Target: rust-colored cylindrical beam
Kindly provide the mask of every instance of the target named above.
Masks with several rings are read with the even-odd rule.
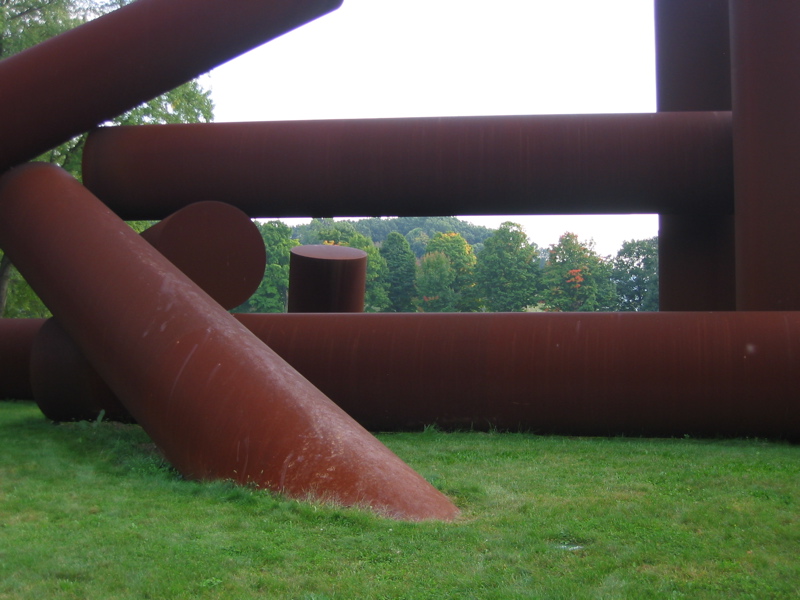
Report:
[[[800,78],[800,3],[795,0],[772,0],[765,2],[750,0],[731,0],[733,83],[737,292],[737,307],[741,310],[800,310],[800,253],[797,246],[797,229],[800,224]]]
[[[800,438],[800,403],[796,400],[800,382],[800,313],[681,313],[513,313],[427,314],[243,314],[236,317],[363,425],[374,430],[417,428],[434,423],[450,428],[492,428],[577,435],[726,436],[756,436]]]
[[[129,5],[0,62],[0,172],[29,159],[135,106],[183,83],[244,52],[337,8],[342,0],[138,0]]]
[[[36,334],[44,323],[46,319],[0,319],[0,399],[32,399],[33,395],[29,375],[29,359],[31,350]]]
[[[282,491],[294,497],[317,497],[349,505],[364,505],[391,516],[406,519],[452,519],[458,512],[452,503],[355,422],[244,327],[69,175],[54,166],[39,163],[17,168],[0,179],[0,244],[109,386],[168,459],[186,477],[229,479]]]
[[[30,382],[33,397],[45,417],[54,421],[96,420],[101,414],[104,419],[123,422],[132,422],[133,418],[76,345],[55,319],[50,318],[36,334],[30,354]]]
[[[657,107],[659,111],[723,111],[731,109],[729,11],[727,0],[655,0],[655,15]],[[735,310],[735,271],[733,214],[730,208],[726,211],[692,215],[663,213],[659,217],[659,296],[660,310],[668,311]]]
[[[659,254],[659,308],[663,311],[730,311],[735,309],[734,218],[732,214],[716,214],[682,215],[660,214],[659,219],[658,244]]]
[[[656,59],[656,77],[657,105],[659,111],[731,111],[731,82],[729,16],[728,0],[654,0]]]
[[[246,302],[257,289],[263,279],[266,263],[266,251],[263,239],[258,229],[245,213],[231,205],[220,202],[207,201],[190,204],[144,231],[141,235],[161,253],[224,308],[230,310]]]
[[[366,285],[367,253],[361,249],[332,245],[308,245],[291,248],[288,299],[288,312],[363,312]]]
[[[662,114],[431,118],[199,124],[105,128],[91,134],[84,155],[84,180],[87,186],[123,218],[155,218],[197,199],[226,199],[253,216],[397,215],[488,214],[552,214],[667,212],[687,214],[731,211],[732,198],[732,167],[729,113]]]
[[[147,241],[225,309],[231,309],[243,303],[257,288],[263,276],[266,258],[265,247],[258,229],[243,212],[230,205],[217,202],[199,202],[183,208],[141,233]],[[30,354],[30,375],[33,397],[46,417],[55,421],[94,420],[103,412],[104,419],[127,422],[133,419],[67,334],[53,319],[39,330]]]

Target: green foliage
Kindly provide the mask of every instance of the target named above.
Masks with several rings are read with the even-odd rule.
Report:
[[[380,248],[380,253],[386,262],[387,268],[386,276],[387,292],[390,303],[390,310],[394,312],[410,312],[414,310],[412,301],[415,293],[415,282],[416,262],[415,257],[406,239],[398,232],[390,232]]]
[[[450,312],[454,311],[456,297],[453,288],[453,284],[457,276],[456,272],[447,256],[442,252],[432,252],[424,255],[420,262],[417,272],[416,281],[418,310],[422,312]]]
[[[344,221],[353,225],[358,232],[373,240],[376,245],[382,244],[391,232],[397,232],[406,237],[417,258],[421,258],[425,252],[428,241],[438,233],[454,232],[459,234],[477,251],[491,234],[492,230],[463,221],[455,217],[402,217],[380,218],[379,217]],[[320,243],[311,240],[316,239],[316,231],[326,223],[331,224],[333,219],[315,219],[309,224],[296,226],[293,231],[293,236],[299,239],[302,244]]]
[[[800,597],[800,563],[796,560],[800,526],[800,446],[756,440],[635,439],[573,438],[493,433],[443,433],[431,427],[424,433],[379,434],[382,442],[456,502],[464,516],[452,523],[408,523],[378,518],[364,511],[291,500],[279,495],[222,482],[187,482],[166,466],[141,427],[108,423],[52,425],[43,419],[33,403],[0,403],[0,436],[5,446],[0,458],[0,597],[16,600],[90,598],[113,600],[199,598],[249,600],[267,598],[405,598],[414,600],[560,598],[633,598],[787,599]]]
[[[616,310],[623,311],[657,311],[659,307],[658,277],[658,238],[654,237],[649,239],[625,241],[613,262],[613,267],[611,276],[617,292],[617,303]]]
[[[417,258],[421,258],[425,254],[427,246],[430,240],[430,236],[421,228],[414,228],[405,235],[405,239],[407,240],[412,251]]]
[[[241,306],[236,308],[233,312],[273,313],[286,311],[287,297],[289,281],[289,265],[291,248],[298,245],[298,241],[291,238],[291,228],[280,221],[275,220],[264,222],[255,221],[264,242],[267,254],[267,261],[264,277],[258,288],[251,298]]]
[[[538,247],[529,241],[521,225],[505,221],[485,242],[482,250],[478,253],[475,274],[476,291],[485,309],[490,312],[517,312],[534,303],[539,278]]]
[[[551,246],[548,252],[548,257],[542,272],[542,291],[540,297],[549,311],[587,311],[612,310],[615,302],[613,285],[611,281],[611,265],[594,252],[593,242],[583,243],[572,233],[566,233],[559,238],[559,243]]]
[[[449,261],[453,272],[455,276],[450,286],[451,290],[448,310],[459,312],[471,312],[479,308],[475,296],[475,268],[477,260],[472,248],[460,234],[454,232],[440,233],[435,234],[433,238],[427,244],[426,253],[443,253]]]
[[[0,316],[7,318],[46,318],[51,316],[50,312],[15,268],[0,250]]]

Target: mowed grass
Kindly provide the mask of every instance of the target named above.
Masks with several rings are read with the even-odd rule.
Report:
[[[164,465],[141,428],[108,423],[52,425],[30,403],[1,402],[0,411],[0,598],[226,598],[367,599],[666,598],[800,598],[800,446],[757,440],[723,440],[542,437],[528,434],[427,432],[378,435],[380,439],[458,504],[464,515],[455,523],[405,523],[378,518],[365,512],[291,500],[269,493],[221,483],[186,482]]]

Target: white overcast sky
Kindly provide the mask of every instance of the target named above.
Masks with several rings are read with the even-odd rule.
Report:
[[[478,115],[629,113],[655,111],[655,69],[653,0],[344,0],[342,8],[215,69],[208,78],[218,122],[308,119]],[[624,240],[656,236],[658,227],[656,215],[596,216],[524,216],[462,217],[474,223],[494,227],[506,219],[523,224],[531,240],[543,247],[555,243],[565,231],[575,232],[583,240],[594,239],[599,254],[614,255]]]

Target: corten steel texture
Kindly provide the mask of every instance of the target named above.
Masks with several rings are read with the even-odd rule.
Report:
[[[445,428],[492,428],[576,435],[719,435],[800,438],[800,403],[796,402],[800,381],[800,313],[587,313],[349,314],[241,314],[236,317],[363,425],[373,431],[418,428],[435,423]]]
[[[728,0],[655,0],[655,17],[657,105],[659,111],[718,111],[731,109],[730,46]],[[733,216],[730,210],[715,214],[699,215],[661,214],[659,226],[659,293],[660,309],[667,311],[735,310],[735,265]]]
[[[702,215],[674,215],[660,214],[659,219],[658,246],[659,260],[659,305],[661,311],[735,311],[734,215],[730,214]]]
[[[138,0],[127,6],[0,62],[0,171],[29,159],[137,105],[177,86],[248,50],[283,34],[338,7],[342,0]]]
[[[728,0],[655,0],[654,6],[655,24],[657,105],[659,111],[731,111],[731,80],[729,14]]]
[[[263,240],[257,228],[244,213],[232,206],[217,202],[201,202],[187,206],[143,232],[141,236],[224,308],[231,309],[243,303],[257,288],[263,277],[266,258]],[[95,420],[102,410],[106,420],[129,422],[133,419],[70,338],[56,322],[51,320],[39,332],[30,353],[30,375],[33,397],[46,417],[55,421]]]
[[[155,218],[197,199],[226,199],[252,216],[410,215],[475,214],[559,214],[660,212],[683,214],[731,212],[732,208],[732,164],[729,113],[684,113],[674,114],[467,117],[196,124],[103,128],[90,134],[84,154],[83,178],[87,186],[124,219]]]
[[[766,2],[731,0],[731,24],[733,71],[734,140],[737,289],[737,307],[741,310],[800,310],[800,254],[797,243],[797,230],[800,225],[800,77],[800,4],[795,0],[773,0]]]
[[[0,244],[109,386],[170,461],[185,477],[229,479],[285,492],[294,497],[315,497],[351,505],[364,505],[392,517],[407,519],[452,519],[458,512],[449,500],[407,466],[231,316],[68,174],[54,166],[38,163],[17,168],[0,179]]]
[[[257,289],[263,279],[266,263],[266,251],[264,242],[256,225],[242,211],[231,205],[220,202],[207,201],[191,204],[166,218],[143,232],[142,236],[223,307],[230,310],[246,302]]]
[[[50,318],[39,330],[35,337],[30,356],[30,378],[33,396],[43,414],[50,420],[61,421],[95,420],[102,413],[104,419],[123,422],[132,422],[133,418],[102,379],[70,337],[55,319]]]
[[[307,245],[292,248],[290,252],[290,263],[288,301],[288,312],[363,312],[366,285],[367,253],[362,250],[343,246],[323,245]]]
[[[0,399],[32,399],[33,395],[29,375],[29,357],[36,334],[44,323],[45,319],[6,319],[0,319]]]

